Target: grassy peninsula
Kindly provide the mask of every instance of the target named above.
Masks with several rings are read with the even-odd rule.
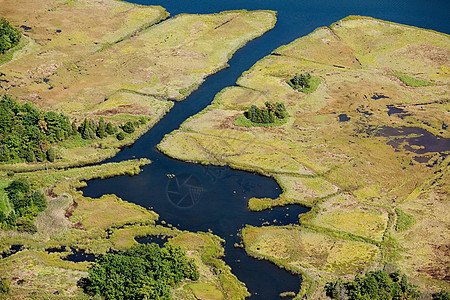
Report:
[[[59,168],[97,162],[113,156],[119,148],[132,143],[158,121],[173,105],[173,101],[182,101],[203,82],[206,77],[226,67],[229,59],[238,48],[272,28],[276,21],[275,13],[267,11],[232,11],[208,15],[192,15],[184,14],[168,19],[169,15],[163,7],[135,5],[119,1],[45,1],[39,4],[29,0],[22,0],[16,3],[5,3],[0,8],[0,15],[7,15],[11,23],[21,28],[26,45],[19,49],[12,49],[11,60],[0,65],[1,80],[0,93],[12,95],[15,100],[32,103],[42,109],[66,114],[79,126],[85,118],[97,121],[102,117],[116,126],[128,121],[135,122],[144,117],[148,122],[133,134],[128,136],[120,142],[94,140],[90,142],[66,143],[60,145],[61,159],[50,166]],[[27,170],[40,168],[40,165],[18,164],[3,169]]]
[[[298,204],[310,207],[312,211],[299,217],[299,223],[283,227],[269,226],[259,227],[247,226],[242,233],[244,246],[249,255],[270,261],[296,274],[300,274],[304,280],[299,293],[312,299],[325,298],[324,284],[338,278],[348,278],[372,270],[401,271],[428,296],[441,289],[449,289],[448,277],[449,203],[449,126],[450,40],[449,35],[365,17],[350,16],[279,48],[258,62],[238,79],[236,86],[223,89],[204,111],[189,119],[160,143],[159,148],[171,157],[206,164],[229,165],[235,168],[254,171],[274,177],[284,190],[278,199],[250,199],[249,208],[255,210],[269,209],[274,206]],[[250,127],[234,121],[253,105],[261,107],[267,101],[283,102],[289,115],[287,123],[272,127]],[[288,83],[297,74],[310,74],[318,84],[312,93],[303,93]]]
[[[98,165],[85,166],[113,156],[122,147],[132,143],[162,118],[173,105],[173,101],[182,101],[203,82],[206,77],[226,67],[228,59],[242,46],[273,28],[276,21],[275,11],[232,11],[207,15],[180,15],[169,19],[169,13],[163,7],[134,5],[125,2],[110,0],[100,1],[21,0],[14,2],[4,2],[0,7],[0,16],[7,16],[10,24],[21,32],[20,40],[0,56],[0,96],[6,95],[37,115],[45,116],[47,112],[64,117],[65,122],[61,132],[74,133],[69,127],[80,129],[77,135],[50,139],[57,155],[39,162],[31,157],[28,162],[20,155],[15,156],[13,161],[6,159],[0,166],[0,209],[8,214],[14,209],[5,190],[15,180],[22,178],[35,190],[41,191],[46,199],[46,207],[33,218],[36,231],[21,231],[1,221],[0,249],[7,257],[0,260],[0,299],[20,299],[25,298],[86,299],[90,297],[79,287],[80,279],[87,276],[92,263],[86,262],[77,263],[65,260],[74,250],[101,256],[110,251],[125,251],[137,244],[135,237],[162,236],[170,239],[170,244],[181,247],[189,260],[199,268],[198,281],[175,281],[169,293],[175,298],[240,299],[250,296],[245,285],[238,280],[221,258],[224,254],[221,238],[209,233],[195,233],[180,231],[169,225],[155,225],[159,217],[155,212],[127,202],[114,195],[105,195],[98,199],[86,198],[78,190],[90,179],[124,175],[132,176],[138,174],[143,166],[152,162],[145,159]],[[141,126],[122,138],[112,135],[99,138],[91,133],[87,139],[82,138],[83,132],[99,130],[106,124],[119,127],[140,122]],[[15,245],[22,247],[16,254],[8,255]],[[18,116],[23,110],[10,110]],[[19,116],[15,125],[22,126]],[[9,293],[2,292],[7,285]]]

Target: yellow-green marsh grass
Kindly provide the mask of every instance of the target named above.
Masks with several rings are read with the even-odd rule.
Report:
[[[106,229],[112,226],[121,226],[127,224],[141,223],[152,224],[157,220],[158,216],[156,213],[147,210],[137,205],[123,201],[115,195],[103,195],[100,199],[95,199],[84,197],[78,197],[74,199],[76,201],[77,205],[70,219],[73,222],[80,222],[83,227],[87,230],[96,229]]]
[[[222,295],[224,299],[244,299],[250,296],[244,284],[237,279],[235,275],[232,275],[231,268],[224,263],[220,258],[224,256],[224,250],[221,244],[223,240],[209,233],[196,233],[184,232],[170,239],[170,243],[181,247],[187,251],[188,255],[199,257],[204,266],[200,265],[200,280],[213,286],[216,288],[208,287],[209,292],[214,292],[215,297],[219,297]],[[194,292],[200,292],[200,290],[194,288]],[[218,278],[213,274],[217,274]],[[217,291],[220,291],[220,295]]]
[[[366,205],[363,205],[348,195],[341,194],[329,199],[320,205],[321,212],[316,215],[310,222],[312,224],[316,226],[328,228],[333,230],[346,232],[378,241],[381,241],[385,232],[388,220],[388,212],[381,208],[377,208]]]
[[[218,94],[210,107],[185,122],[179,130],[165,137],[159,148],[173,157],[251,170],[277,178],[283,189],[283,194],[277,199],[251,199],[248,206],[257,210],[290,203],[300,203],[312,206],[312,212],[302,217],[301,222],[308,227],[308,238],[313,239],[348,239],[356,245],[335,248],[348,256],[352,248],[372,262],[380,244],[381,263],[393,263],[422,284],[436,287],[445,285],[444,274],[448,273],[446,253],[448,236],[448,188],[443,186],[448,179],[448,158],[432,151],[421,156],[431,157],[431,168],[413,159],[418,154],[402,149],[394,149],[387,143],[394,138],[376,135],[376,129],[384,127],[419,127],[441,138],[450,138],[450,132],[443,124],[450,124],[448,109],[449,80],[448,71],[450,40],[448,35],[368,18],[351,17],[333,24],[330,28],[321,28],[310,34],[276,50],[276,55],[269,55],[258,62],[238,79],[236,87],[228,87]],[[289,228],[270,230],[266,228],[252,228],[252,242],[245,243],[248,253],[290,268],[296,253],[293,245],[303,244],[293,240],[300,230]],[[282,126],[267,128],[247,128],[232,125],[233,120],[253,104],[261,106],[266,101],[284,102],[289,115],[289,121]],[[344,267],[332,262],[317,263],[316,256],[304,257],[300,264],[316,270],[339,274],[360,271],[369,265],[347,260]],[[323,79],[315,92],[305,95],[293,90],[285,81],[304,71]],[[412,216],[417,220],[411,228],[400,232],[391,231],[395,216],[393,210],[396,206]],[[389,72],[398,72],[435,83],[431,86],[408,87]],[[247,147],[239,148],[229,141],[231,136],[241,136]],[[389,105],[404,109],[406,115],[390,114]],[[350,119],[345,122],[339,122],[339,114],[346,114]],[[315,180],[322,182],[324,186],[312,184]],[[416,151],[422,147],[411,147]],[[335,256],[325,253],[331,259]]]
[[[242,232],[242,236],[246,251],[252,256],[263,259],[267,259],[288,270],[299,273],[304,270],[312,269],[316,271],[337,274],[349,274],[362,271],[369,267],[375,260],[379,252],[378,248],[374,245],[355,241],[336,239],[325,234],[319,233],[303,228],[258,227],[246,226]]]
[[[1,275],[8,274],[11,289],[9,293],[0,295],[0,299],[27,299],[42,296],[46,298],[59,299],[66,299],[76,297],[80,292],[77,286],[77,281],[82,277],[87,276],[87,263],[81,263],[78,264],[57,259],[55,259],[50,255],[40,251],[24,250],[0,261]],[[76,270],[81,268],[84,270]]]

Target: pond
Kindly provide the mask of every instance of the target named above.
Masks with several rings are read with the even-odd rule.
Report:
[[[229,62],[230,67],[208,78],[202,86],[184,101],[176,104],[166,116],[132,146],[126,148],[108,162],[145,157],[152,160],[152,164],[145,167],[140,175],[133,177],[124,176],[102,180],[91,181],[83,191],[86,196],[98,197],[104,194],[114,193],[123,199],[153,210],[160,215],[160,219],[182,230],[197,231],[205,231],[209,230],[225,239],[225,260],[239,280],[244,281],[252,295],[252,299],[279,299],[279,293],[287,291],[298,291],[301,279],[284,271],[267,262],[255,260],[247,256],[244,250],[233,246],[235,242],[240,243],[238,232],[246,224],[260,226],[264,224],[279,225],[297,223],[299,214],[309,210],[298,206],[291,206],[258,213],[247,211],[247,200],[252,197],[262,197],[277,198],[281,189],[273,179],[250,173],[233,170],[227,167],[209,167],[186,163],[171,159],[158,152],[155,147],[165,135],[178,128],[183,121],[200,111],[212,101],[215,95],[225,87],[234,85],[239,76],[259,60],[277,48],[311,32],[318,27],[327,26],[351,14],[369,16],[386,20],[449,33],[448,11],[450,11],[450,1],[436,1],[431,5],[424,1],[361,1],[357,0],[327,1],[322,0],[300,1],[251,0],[245,1],[232,0],[228,1],[157,1],[137,0],[132,2],[139,4],[164,6],[173,16],[182,13],[211,13],[236,9],[268,9],[277,11],[278,22],[275,28],[237,52]]]

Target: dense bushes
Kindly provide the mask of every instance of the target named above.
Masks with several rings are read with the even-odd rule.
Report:
[[[44,210],[47,206],[45,197],[40,190],[34,190],[29,183],[27,179],[23,178],[17,178],[4,189],[13,209],[7,216],[5,212],[0,211],[0,223],[6,223],[7,226],[11,228],[17,228],[17,230],[33,233],[37,231],[36,227],[32,222],[33,218],[40,212]]]
[[[156,244],[149,245],[138,245],[123,253],[119,254],[107,254],[94,264],[89,271],[89,277],[84,279],[85,287],[86,291],[92,295],[99,294],[109,299],[171,299],[170,287],[186,278],[196,280],[200,277],[196,266],[186,258],[185,254],[180,248],[166,244],[166,248],[161,248]]]
[[[373,271],[366,273],[366,277],[356,276],[355,280],[347,282],[336,281],[327,283],[325,288],[328,296],[334,299],[365,300],[385,300],[396,299],[394,300],[412,299],[417,298],[420,294],[416,289],[416,287],[408,282],[406,275],[401,275],[398,271],[390,274],[383,271]]]
[[[51,161],[52,157],[54,161],[54,153],[48,153],[48,151],[52,152],[51,145],[55,142],[64,140],[73,133],[71,125],[67,116],[53,112],[47,112],[39,110],[30,103],[20,104],[8,96],[4,95],[0,101],[0,161],[8,161],[21,158],[31,162],[35,160],[42,161],[47,157]]]
[[[255,123],[263,123],[265,124],[274,123],[278,117],[278,119],[283,119],[287,117],[287,112],[285,107],[283,103],[276,102],[275,104],[273,103],[267,102],[265,103],[266,109],[259,109],[256,105],[252,105],[244,114],[246,118]]]
[[[4,17],[0,18],[0,55],[5,53],[6,51],[15,46],[19,43],[21,36],[20,32],[9,23]]]
[[[442,291],[432,294],[432,299],[435,300],[450,300],[450,292],[444,290],[440,290]]]

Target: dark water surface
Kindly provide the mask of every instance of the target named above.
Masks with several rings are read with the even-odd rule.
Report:
[[[183,102],[179,103],[156,125],[132,146],[125,149],[108,162],[145,157],[152,160],[152,164],[146,167],[140,175],[133,177],[124,176],[103,180],[91,181],[83,191],[86,196],[97,197],[109,193],[113,193],[126,200],[154,210],[160,215],[160,219],[183,230],[196,231],[205,231],[209,230],[225,239],[225,260],[237,277],[246,284],[254,299],[277,299],[280,292],[289,291],[298,291],[300,279],[268,263],[249,258],[242,249],[233,247],[234,243],[239,242],[238,231],[246,224],[260,226],[264,224],[284,225],[297,222],[297,215],[308,210],[297,206],[292,206],[259,213],[249,212],[246,207],[248,199],[252,197],[265,197],[276,198],[281,190],[274,180],[254,174],[232,170],[227,167],[209,167],[185,163],[170,159],[158,152],[155,147],[165,135],[178,128],[181,123],[207,106],[213,99],[215,94],[225,87],[234,85],[238,77],[260,59],[269,54],[276,48],[310,32],[319,27],[328,25],[351,14],[369,16],[395,22],[431,29],[446,33],[450,33],[450,1],[420,1],[416,0],[404,1],[387,0],[371,1],[350,0],[332,1],[316,0],[306,1],[276,0],[218,1],[153,1],[137,0],[131,2],[148,5],[160,5],[166,8],[172,16],[182,13],[213,13],[226,10],[243,9],[251,10],[266,9],[277,11],[278,22],[275,28],[260,38],[249,43],[235,54],[229,63],[230,67],[208,78],[202,86]]]

